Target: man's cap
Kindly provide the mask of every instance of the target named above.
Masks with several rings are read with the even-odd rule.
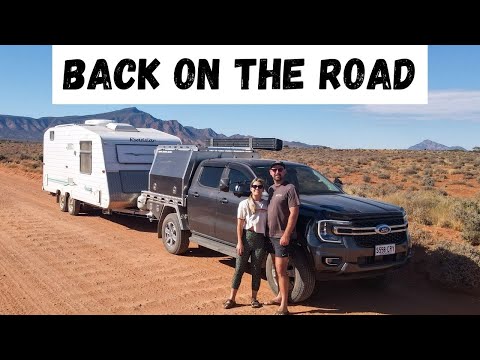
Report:
[[[273,168],[273,167],[279,165],[277,166],[282,166],[285,170],[286,166],[284,163],[285,162],[279,161],[275,161],[275,162],[271,164],[270,169]]]

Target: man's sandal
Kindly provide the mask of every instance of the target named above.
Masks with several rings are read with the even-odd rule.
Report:
[[[275,300],[270,300],[266,302],[265,305],[280,305],[280,302]]]
[[[224,309],[228,309],[232,308],[236,306],[236,302],[230,299],[229,299],[227,300],[223,303],[223,305]]]

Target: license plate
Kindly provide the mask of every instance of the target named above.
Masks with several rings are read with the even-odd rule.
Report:
[[[383,245],[376,245],[375,248],[375,256],[387,255],[391,254],[395,254],[395,244],[387,244]]]

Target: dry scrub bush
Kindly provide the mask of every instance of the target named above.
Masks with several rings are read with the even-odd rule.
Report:
[[[433,239],[430,233],[412,224],[410,225],[409,230],[413,245],[413,263],[420,264],[417,268],[426,273],[431,280],[445,287],[469,291],[473,290],[477,291],[480,290],[480,250],[477,248],[465,243],[458,243],[446,240],[438,239]]]
[[[454,198],[448,197],[438,191],[417,191],[413,192],[400,192],[387,195],[381,200],[401,206],[406,210],[410,220],[425,225],[433,225],[445,228],[452,228],[456,230],[461,230],[463,226],[461,220],[453,216],[453,210],[456,204],[459,200]]]
[[[435,240],[430,233],[422,228],[421,228],[415,223],[410,220],[409,221],[409,232],[412,242],[413,246],[427,247],[434,244]]]
[[[404,188],[402,184],[392,184],[388,183],[372,185],[365,183],[360,184],[348,184],[343,186],[343,190],[348,194],[356,196],[363,197],[373,198],[381,200],[381,198],[389,194],[393,194],[400,191]],[[371,179],[368,177],[369,181]]]
[[[4,140],[0,140],[0,162],[10,168],[19,168],[24,170],[38,173],[42,171],[43,156],[42,151],[43,144],[36,142],[25,142]]]
[[[480,245],[480,201],[477,199],[472,200],[460,200],[456,205],[453,212],[454,216],[460,220],[463,224],[462,234],[462,238],[468,242],[473,245]]]
[[[477,247],[464,243],[457,243],[449,241],[441,240],[435,243],[432,247],[427,249],[427,254],[429,266],[428,271],[431,280],[435,281],[450,287],[465,290],[480,289],[480,251]]]

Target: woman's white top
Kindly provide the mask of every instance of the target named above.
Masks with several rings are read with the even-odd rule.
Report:
[[[241,219],[245,221],[244,229],[249,229],[255,232],[260,233],[265,235],[266,230],[267,216],[268,201],[266,200],[254,201],[256,208],[255,213],[252,213],[248,205],[248,198],[239,203],[237,214],[237,218]]]

